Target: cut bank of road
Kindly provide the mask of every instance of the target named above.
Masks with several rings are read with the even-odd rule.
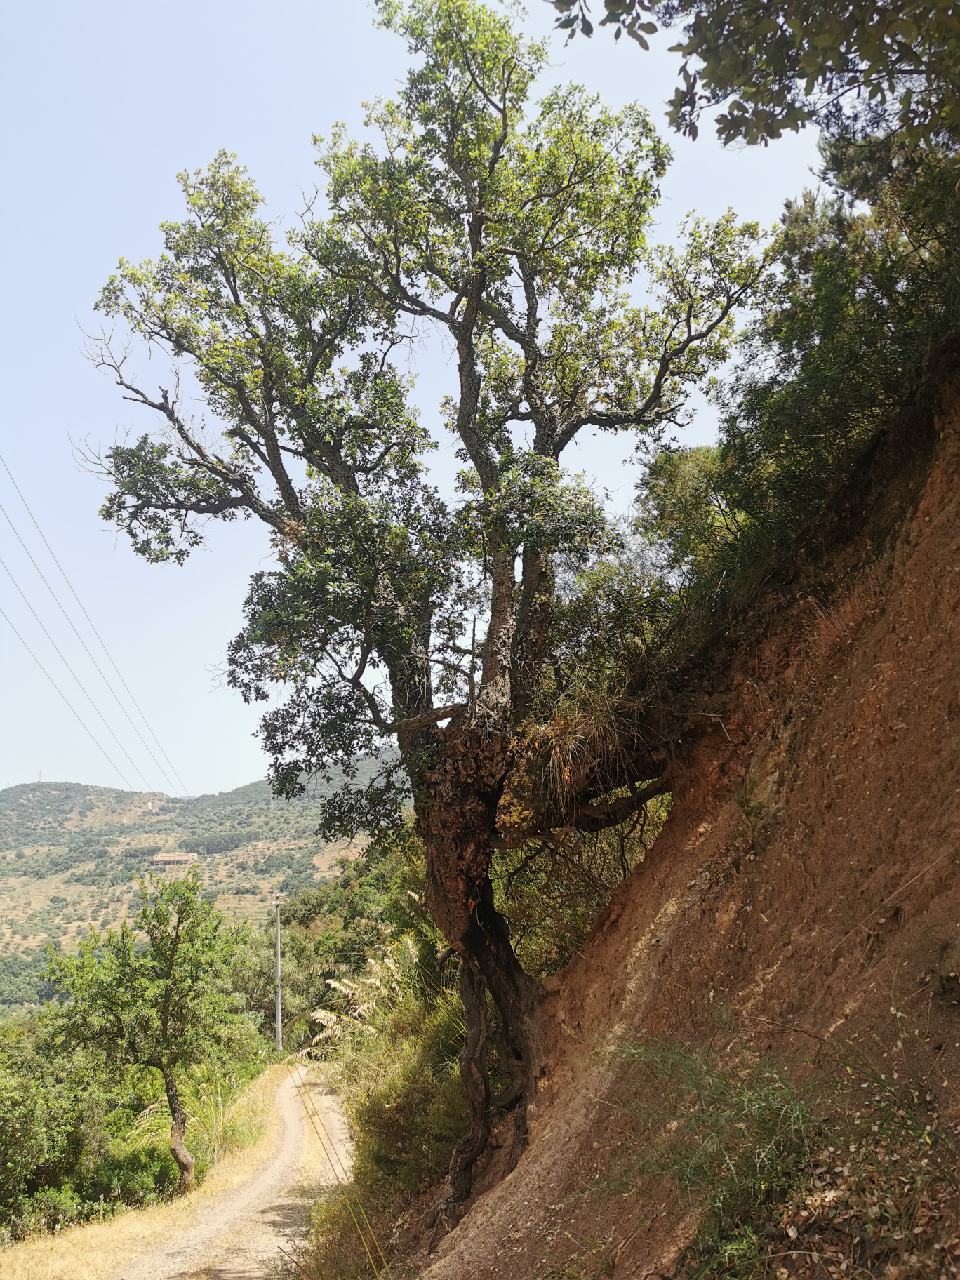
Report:
[[[349,1137],[339,1102],[298,1066],[291,1072],[278,1068],[269,1074],[273,1100],[266,1131],[255,1147],[219,1164],[198,1191],[187,1198],[154,1209],[128,1212],[106,1222],[72,1229],[0,1251],[0,1276],[5,1280],[264,1280],[284,1252],[294,1250],[305,1237],[311,1204],[320,1187],[337,1180],[324,1147],[331,1142],[338,1168],[349,1168],[351,1157]],[[309,1110],[318,1112],[324,1127],[323,1143],[305,1112],[302,1094],[309,1097]]]

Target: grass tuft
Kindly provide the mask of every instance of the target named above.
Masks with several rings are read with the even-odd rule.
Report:
[[[680,1259],[676,1275],[684,1280],[937,1280],[960,1275],[960,1167],[957,1132],[936,1115],[930,1095],[901,1081],[847,1070],[814,1090],[799,1090],[778,1067],[750,1055],[729,1061],[674,1043],[654,1042],[627,1048],[623,1054],[631,1065],[623,1108],[637,1120],[627,1176],[669,1178],[700,1217],[698,1230]]]

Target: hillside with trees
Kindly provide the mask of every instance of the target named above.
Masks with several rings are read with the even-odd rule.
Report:
[[[152,872],[182,873],[195,864],[205,890],[229,915],[260,920],[268,913],[274,892],[290,893],[332,873],[338,858],[352,851],[348,843],[323,841],[317,835],[322,799],[314,793],[287,802],[274,798],[266,782],[259,781],[226,793],[184,798],[57,783],[26,784],[0,791],[0,869],[7,905],[0,926],[0,955],[3,959],[0,1004],[13,1005],[34,1001],[45,992],[46,945],[72,948],[91,924],[102,927],[120,923],[130,911],[139,877]],[[175,857],[164,867],[161,859]]]

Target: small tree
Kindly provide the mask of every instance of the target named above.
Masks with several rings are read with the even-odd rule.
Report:
[[[88,1045],[116,1066],[140,1066],[155,1069],[162,1078],[171,1118],[170,1149],[180,1171],[179,1189],[183,1193],[193,1187],[195,1160],[185,1145],[186,1116],[177,1085],[184,1071],[206,1059],[227,1042],[240,1017],[229,984],[232,943],[223,915],[203,896],[196,872],[187,878],[166,882],[156,877],[140,882],[140,905],[132,926],[125,922],[118,930],[91,931],[74,954],[51,954],[51,978],[62,999],[52,1012],[54,1036],[67,1046]]]
[[[554,828],[614,826],[664,788],[663,757],[635,737],[598,768],[574,743],[577,767],[553,770],[565,787],[530,797],[523,782],[530,731],[568,693],[580,660],[573,620],[595,621],[583,574],[618,546],[616,529],[583,479],[564,471],[559,458],[578,435],[591,429],[653,435],[685,418],[687,395],[728,356],[736,309],[749,298],[763,268],[752,253],[757,231],[728,217],[691,224],[682,248],[651,249],[647,237],[668,155],[643,110],[611,111],[576,86],[530,100],[547,50],[520,37],[503,17],[473,0],[380,0],[384,20],[405,37],[415,64],[398,100],[370,108],[377,144],[357,145],[338,133],[322,152],[330,217],[307,216],[282,250],[257,212],[260,196],[243,170],[224,154],[204,173],[182,177],[189,216],[164,227],[166,251],[157,262],[124,263],[101,295],[100,309],[188,370],[222,427],[220,436],[188,413],[174,383],[152,394],[107,341],[97,354],[128,398],[157,414],[165,429],[109,450],[104,466],[115,488],[104,509],[148,560],[181,559],[202,539],[202,518],[258,517],[273,531],[278,570],[255,575],[247,607],[248,625],[231,650],[231,679],[248,698],[265,699],[278,682],[291,696],[262,722],[277,789],[293,794],[310,775],[355,772],[358,757],[380,756],[382,776],[362,794],[341,791],[327,806],[328,832],[387,823],[411,793],[426,852],[426,899],[434,919],[459,957],[468,1031],[462,1065],[474,1126],[453,1164],[452,1195],[462,1197],[488,1132],[488,991],[499,1021],[494,1036],[522,1142],[525,1107],[539,1070],[538,986],[519,966],[489,880],[495,848]],[[457,496],[439,493],[426,467],[433,441],[406,403],[406,382],[390,363],[391,352],[428,328],[449,344],[456,370],[437,425],[452,438],[463,466]],[[630,296],[643,279],[649,302]]]

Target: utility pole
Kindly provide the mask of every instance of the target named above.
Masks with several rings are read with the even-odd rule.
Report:
[[[275,1029],[276,1049],[279,1055],[283,1051],[281,996],[281,945],[280,922],[280,909],[281,897],[278,891],[275,896]]]

